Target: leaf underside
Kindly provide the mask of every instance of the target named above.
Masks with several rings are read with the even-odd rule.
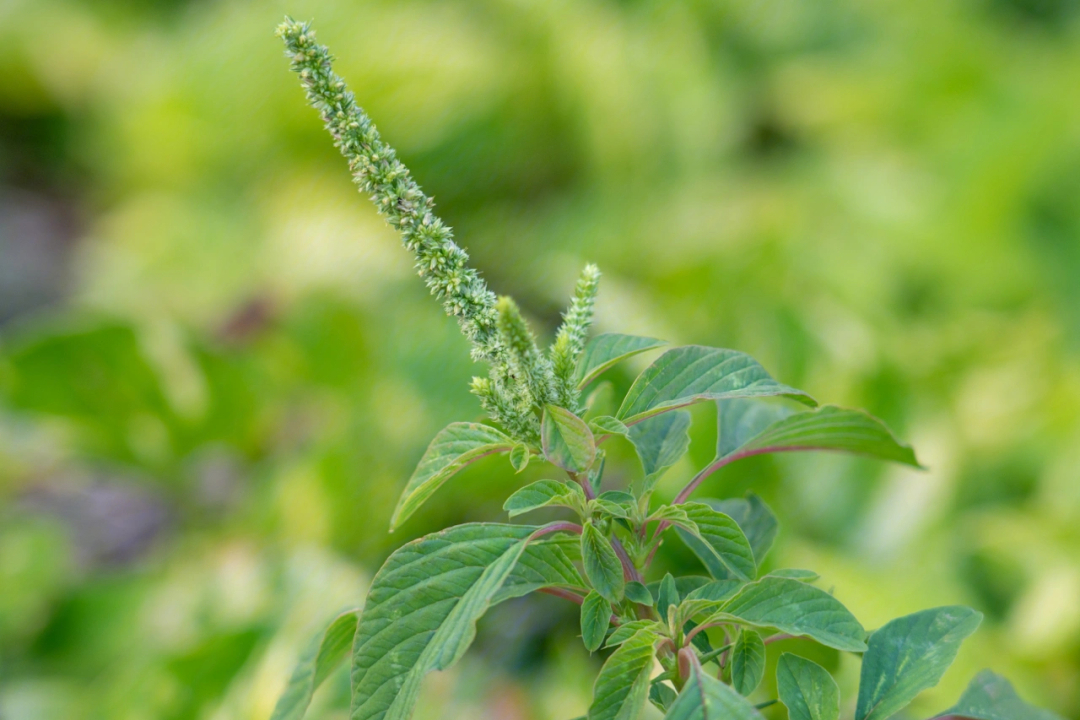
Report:
[[[1010,682],[1006,679],[989,670],[982,670],[970,683],[955,706],[936,717],[958,716],[975,720],[1062,720],[1055,713],[1030,705],[1020,698]]]
[[[643,493],[648,493],[665,470],[677,463],[689,448],[690,439],[688,431],[691,423],[690,413],[686,411],[677,411],[648,418],[630,428],[628,438],[634,446],[644,471]]]
[[[315,691],[347,655],[352,643],[360,614],[360,610],[351,610],[341,614],[331,622],[329,626],[313,640],[298,662],[285,690],[279,699],[271,716],[271,720],[300,720],[304,715]]]
[[[729,686],[703,671],[699,664],[693,663],[691,667],[690,677],[679,696],[671,704],[665,716],[665,720],[762,720],[762,716],[753,705]]]
[[[655,656],[654,644],[659,637],[649,629],[642,629],[620,645],[604,664],[594,685],[593,699],[588,712],[588,720],[635,720],[645,703],[649,687],[649,678]]]
[[[578,389],[582,388],[615,364],[634,355],[665,345],[665,341],[644,337],[614,333],[605,333],[597,336],[590,341],[583,351],[576,367],[575,376]]]
[[[760,635],[752,630],[745,629],[741,633],[732,650],[731,661],[731,675],[732,685],[740,695],[749,696],[759,685],[764,675],[766,654],[764,643]]]
[[[824,668],[809,660],[785,652],[780,657],[777,664],[777,684],[779,700],[788,708],[789,720],[838,720],[840,711],[840,698],[839,689],[834,679]]]
[[[544,411],[541,426],[541,432],[544,455],[553,464],[569,472],[576,473],[583,472],[591,466],[596,456],[597,451],[593,434],[585,422],[566,409],[551,405],[546,405]]]
[[[734,519],[702,503],[685,503],[681,506],[686,512],[687,518],[697,525],[697,531],[684,527],[675,527],[684,542],[699,558],[713,577],[720,579],[734,577],[743,580],[752,580],[756,575],[756,565],[753,551],[744,533]]]

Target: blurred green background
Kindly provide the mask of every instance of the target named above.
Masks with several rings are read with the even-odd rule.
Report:
[[[453,522],[500,518],[503,498],[543,468],[514,477],[504,459],[484,461],[458,477],[393,537],[384,532],[397,495],[430,438],[449,421],[477,417],[466,345],[412,273],[409,255],[357,191],[289,69],[273,29],[285,13],[312,19],[362,103],[429,193],[496,292],[513,294],[548,335],[586,260],[604,269],[597,327],[748,351],[783,381],[827,401],[870,409],[916,445],[929,473],[822,455],[744,461],[708,481],[708,495],[762,494],[784,522],[771,564],[814,568],[868,628],[929,605],[968,603],[987,617],[943,681],[901,716],[918,720],[946,708],[982,666],[1009,675],[1028,699],[1080,718],[1080,2],[1076,0],[686,0],[379,0],[3,0],[0,6],[0,714],[2,719],[267,718],[301,647],[338,609],[359,604],[376,567],[400,542]],[[579,646],[575,607],[540,596],[501,605],[482,622],[477,645],[456,669],[429,677],[417,718],[564,720],[585,711],[597,660]],[[692,454],[668,475],[661,492],[671,494],[711,455],[712,417],[696,408]],[[346,718],[347,680],[341,673],[318,698],[311,717]],[[850,713],[858,661],[825,654],[817,659],[837,669]],[[626,447],[616,447],[615,479],[637,470]],[[662,566],[692,569],[686,555],[666,546]],[[613,378],[624,389],[643,364],[627,363]]]

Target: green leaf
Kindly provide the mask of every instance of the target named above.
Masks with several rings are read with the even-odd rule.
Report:
[[[298,662],[284,692],[275,707],[270,720],[300,720],[304,715],[315,691],[346,656],[352,644],[360,614],[358,609],[344,612],[332,621],[328,627],[313,640]]]
[[[593,338],[584,349],[579,359],[575,375],[578,389],[582,388],[615,364],[634,355],[665,345],[665,341],[644,337],[614,333],[604,333]]]
[[[753,579],[756,575],[756,565],[752,548],[742,530],[732,518],[701,503],[685,503],[681,506],[694,526],[676,525],[677,532],[685,543],[699,558],[711,574],[718,579],[724,579],[730,575],[743,580]]]
[[[760,635],[753,630],[743,629],[732,650],[731,663],[731,677],[732,685],[738,693],[744,696],[749,696],[759,685],[764,675],[765,667],[765,645]]]
[[[671,686],[664,682],[654,682],[650,684],[649,699],[661,712],[665,712],[675,700],[677,696],[676,692]]]
[[[835,681],[825,669],[811,661],[785,652],[779,658],[776,671],[779,700],[788,708],[789,720],[838,720],[840,709],[840,698],[839,689]]]
[[[815,450],[846,452],[920,467],[912,448],[898,440],[881,421],[863,411],[828,405],[809,412],[795,413],[783,406],[752,400],[737,399],[718,403],[719,423],[716,461],[766,453]]]
[[[551,405],[545,405],[541,428],[542,444],[545,457],[555,465],[569,472],[579,473],[589,469],[597,453],[593,435],[586,423],[568,410]]]
[[[458,422],[451,424],[438,433],[427,449],[401,495],[390,522],[391,533],[409,517],[449,478],[470,463],[490,454],[510,451],[515,445],[513,440],[495,428],[483,424]]]
[[[595,435],[627,435],[630,429],[619,420],[611,416],[600,416],[589,421],[588,425]]]
[[[622,565],[609,540],[589,522],[585,522],[581,538],[581,552],[586,575],[594,588],[604,597],[612,603],[617,603],[623,599],[625,584]]]
[[[625,642],[642,630],[646,629],[654,633],[659,633],[664,630],[664,626],[656,621],[645,619],[629,621],[618,626],[611,634],[608,638],[605,647],[615,647]]]
[[[571,507],[584,504],[584,494],[579,486],[548,479],[533,482],[521,488],[512,494],[505,502],[503,508],[512,518],[524,513],[550,505],[561,505]],[[575,504],[573,495],[579,495],[579,502]]]
[[[594,685],[593,700],[588,712],[588,720],[635,720],[645,703],[649,686],[649,678],[655,656],[655,643],[659,637],[649,629],[642,629],[620,645],[604,664]]]
[[[1028,704],[1019,697],[1012,685],[1007,679],[989,670],[982,670],[970,683],[955,706],[937,716],[941,718],[950,717],[962,717],[977,720],[1062,720],[1054,713]]]
[[[858,652],[866,650],[865,630],[852,614],[834,597],[821,589],[794,579],[767,577],[746,585],[722,607],[716,618],[731,617],[758,627],[774,627],[788,634],[810,637],[820,643],[839,650]]]
[[[778,569],[768,573],[767,577],[774,577],[795,579],[804,582],[813,582],[819,579],[820,575],[813,571],[801,569]]]
[[[814,411],[794,414],[776,422],[738,449],[739,454],[752,454],[796,450],[826,450],[846,452],[920,467],[912,448],[898,441],[880,420],[862,411],[828,405]]]
[[[734,595],[744,584],[736,580],[728,579],[710,582],[690,592],[687,596],[687,600],[696,600],[725,601]]]
[[[653,598],[649,591],[642,583],[636,581],[626,582],[625,589],[625,597],[635,603],[648,606],[653,606],[654,602]]]
[[[665,716],[665,720],[762,720],[762,716],[756,708],[729,686],[719,680],[704,672],[699,664],[692,662],[690,676],[682,691],[670,706]]]
[[[690,413],[686,411],[678,411],[648,418],[630,428],[628,436],[640,459],[644,471],[643,494],[650,492],[665,471],[679,461],[688,449],[690,441],[688,430],[691,423]]]
[[[674,582],[678,598],[683,597],[700,588],[714,581],[711,577],[692,575],[674,578]],[[655,599],[659,600],[659,596],[661,589],[662,581],[655,581],[647,584],[647,587]]]
[[[737,351],[699,346],[686,346],[667,351],[640,375],[629,390],[616,416],[629,426],[656,414],[702,401],[741,397],[787,396],[814,407],[817,403],[804,392],[778,383],[750,356]]]
[[[520,473],[527,467],[530,457],[530,453],[527,447],[522,444],[518,444],[511,451],[509,457],[510,462],[516,473]]]
[[[584,584],[563,548],[565,542],[555,539],[523,544],[537,528],[529,526],[479,523],[453,527],[410,542],[393,553],[374,577],[357,630],[353,651],[351,720],[404,720],[409,716],[423,675],[431,670],[448,668],[468,645],[477,619],[489,605],[548,586],[579,588]]]
[[[681,602],[680,594],[678,591],[675,578],[668,572],[659,584],[656,606],[660,614],[662,620],[666,619],[669,606],[678,606]]]
[[[706,499],[701,501],[715,510],[731,517],[740,527],[751,546],[756,564],[760,565],[764,560],[775,539],[779,526],[778,520],[772,510],[755,493],[749,493],[745,499],[736,498],[721,500]]]
[[[855,720],[884,720],[908,705],[920,692],[937,684],[954,659],[962,642],[975,631],[982,619],[982,614],[963,606],[947,606],[922,611],[893,620],[871,634],[868,649],[863,658]]]
[[[610,602],[594,590],[589,593],[584,600],[581,607],[581,623],[582,637],[585,645],[589,652],[595,652],[603,643],[609,627],[612,614],[612,607]]]

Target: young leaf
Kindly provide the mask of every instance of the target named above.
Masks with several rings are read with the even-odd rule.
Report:
[[[541,432],[544,455],[549,461],[567,471],[576,473],[586,471],[592,464],[597,452],[593,435],[584,421],[566,409],[546,404],[541,425]]]
[[[620,645],[604,664],[594,685],[593,700],[588,711],[588,720],[635,720],[645,703],[649,686],[649,677],[655,657],[655,643],[659,637],[649,629],[642,629]]]
[[[668,350],[638,377],[627,394],[616,416],[629,426],[656,414],[702,401],[741,397],[787,396],[814,407],[817,402],[804,392],[778,383],[754,360],[746,354],[732,350],[695,346],[687,346]]]
[[[594,435],[628,435],[629,429],[621,421],[611,416],[600,416],[590,420],[588,424]]]
[[[410,516],[451,476],[472,462],[490,454],[510,451],[516,444],[511,438],[495,428],[483,424],[457,422],[451,424],[439,432],[428,447],[402,493],[391,519],[390,527],[391,533]]]
[[[697,662],[691,664],[690,677],[682,691],[668,709],[664,720],[762,720],[762,716],[756,708],[729,686],[719,680],[704,672]]]
[[[575,494],[580,496],[580,503],[584,504],[584,494],[578,486],[548,479],[534,482],[521,488],[512,494],[504,503],[503,510],[507,511],[512,518],[524,513],[543,507],[555,504],[573,507],[574,503],[571,496]]]
[[[691,575],[693,576],[682,576],[674,579],[674,584],[678,597],[684,597],[696,590],[714,581],[710,577]],[[654,598],[658,600],[662,584],[662,581],[655,581],[647,584],[647,587]]]
[[[548,586],[579,587],[584,583],[558,541],[522,544],[537,528],[528,526],[478,523],[449,528],[406,544],[391,555],[373,579],[353,645],[352,694],[352,720],[405,720],[411,712],[422,676],[432,669],[443,669],[453,663],[468,644],[475,621],[489,605]]]
[[[982,620],[982,614],[963,606],[947,606],[922,611],[893,620],[871,634],[868,649],[863,658],[855,720],[884,720],[908,705],[921,691],[936,685],[955,657],[963,640],[973,633]]]
[[[691,526],[676,525],[677,532],[685,543],[699,558],[711,574],[718,579],[725,579],[730,575],[743,580],[753,579],[756,575],[756,565],[752,548],[740,527],[732,518],[701,503],[684,503],[682,506],[688,518],[697,529],[696,533]]]
[[[603,643],[609,627],[612,614],[612,607],[610,602],[594,590],[589,593],[584,600],[581,607],[581,623],[582,637],[585,645],[589,652],[595,652]]]
[[[523,444],[517,444],[511,451],[509,457],[510,462],[516,473],[520,473],[527,467],[530,457],[530,453],[527,447]]]
[[[275,707],[270,720],[302,720],[315,691],[346,656],[352,644],[360,614],[360,610],[351,610],[343,613],[333,620],[323,633],[316,637],[301,657],[284,692]]]
[[[813,411],[793,414],[772,424],[762,432],[735,451],[744,455],[797,450],[826,450],[847,452],[920,467],[911,447],[898,441],[880,420],[862,411],[827,405]]]
[[[669,606],[678,606],[681,600],[674,577],[668,572],[660,583],[659,586],[656,606],[660,613],[662,619],[666,619]]]
[[[740,634],[732,650],[731,663],[731,677],[732,685],[740,695],[749,696],[759,685],[764,675],[765,667],[765,645],[760,635],[752,630],[744,629]]]
[[[691,422],[690,412],[684,411],[677,411],[645,419],[629,429],[628,439],[632,442],[639,457],[644,471],[643,494],[650,492],[658,479],[686,453],[690,440],[688,432]]]
[[[579,359],[576,370],[577,388],[583,388],[598,376],[617,363],[639,353],[665,345],[664,341],[643,337],[613,333],[605,333],[597,336],[586,346]]]
[[[664,629],[664,625],[652,620],[642,619],[627,622],[620,625],[614,630],[608,638],[605,644],[607,648],[615,647],[625,642],[642,630],[648,630],[654,633],[661,633]]]
[[[653,598],[646,587],[641,583],[636,581],[626,582],[625,589],[625,597],[635,603],[648,606],[653,606],[654,602]]]
[[[937,716],[939,718],[971,718],[975,720],[1062,720],[1059,716],[1051,712],[1031,705],[1022,700],[1008,680],[988,670],[982,670],[970,683],[955,706]]]
[[[797,580],[767,576],[745,586],[721,608],[716,619],[731,617],[759,627],[774,627],[786,633],[810,637],[820,643],[839,650],[858,652],[866,650],[865,630],[850,612],[835,598],[825,591]]]
[[[701,501],[717,511],[728,515],[739,525],[751,546],[756,563],[760,566],[774,542],[779,526],[778,520],[772,510],[755,493],[749,493],[745,499],[736,498],[721,500],[706,499]]]
[[[585,522],[581,538],[581,551],[584,568],[589,581],[598,593],[614,604],[621,601],[624,595],[625,582],[622,565],[609,540],[590,522]]]
[[[789,720],[839,720],[839,689],[835,681],[825,669],[811,661],[785,652],[780,656],[777,666],[777,684],[779,700],[788,708]]]

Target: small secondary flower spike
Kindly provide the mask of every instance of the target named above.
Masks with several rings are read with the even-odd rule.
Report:
[[[779,641],[813,642],[862,658],[854,720],[885,720],[906,707],[920,692],[937,684],[982,615],[961,605],[935,608],[898,618],[869,634],[838,597],[816,586],[816,572],[770,566],[768,555],[779,521],[761,497],[690,499],[718,469],[750,456],[809,450],[844,452],[920,467],[911,448],[896,438],[881,421],[859,410],[818,405],[807,393],[776,381],[755,359],[735,350],[699,346],[673,347],[656,358],[631,385],[614,417],[585,414],[579,393],[625,358],[661,347],[662,340],[612,333],[588,338],[600,274],[595,265],[585,266],[548,354],[543,353],[519,308],[509,296],[496,299],[433,210],[433,206],[332,69],[329,50],[316,42],[309,24],[287,19],[278,29],[310,102],[318,110],[358,183],[414,255],[418,272],[472,344],[473,359],[490,363],[489,377],[474,377],[471,388],[495,425],[455,421],[436,435],[405,486],[390,523],[398,528],[462,468],[486,456],[506,455],[506,471],[522,473],[537,456],[550,477],[525,484],[503,506],[511,519],[541,508],[555,508],[569,517],[549,524],[465,523],[419,538],[394,552],[375,576],[363,606],[334,618],[301,659],[271,720],[301,720],[319,683],[350,655],[351,720],[408,720],[426,673],[451,667],[472,643],[476,623],[491,605],[532,592],[543,592],[578,604],[584,651],[603,654],[586,720],[635,720],[649,701],[669,720],[722,717],[764,720],[759,710],[780,701],[792,720],[839,720],[840,690],[827,670],[806,658],[777,651]],[[1056,720],[1054,715],[1024,703],[1005,679],[988,670],[977,675],[955,706],[938,715],[986,720]],[[658,479],[687,454],[691,416],[686,405],[712,402],[721,425],[713,461],[688,479],[670,503],[653,498]],[[681,541],[700,562],[699,573],[678,578],[649,572],[655,553],[668,540]],[[632,481],[629,467],[606,479],[604,442],[630,443],[641,462],[641,480]],[[776,667],[775,683],[762,683],[766,667]]]

